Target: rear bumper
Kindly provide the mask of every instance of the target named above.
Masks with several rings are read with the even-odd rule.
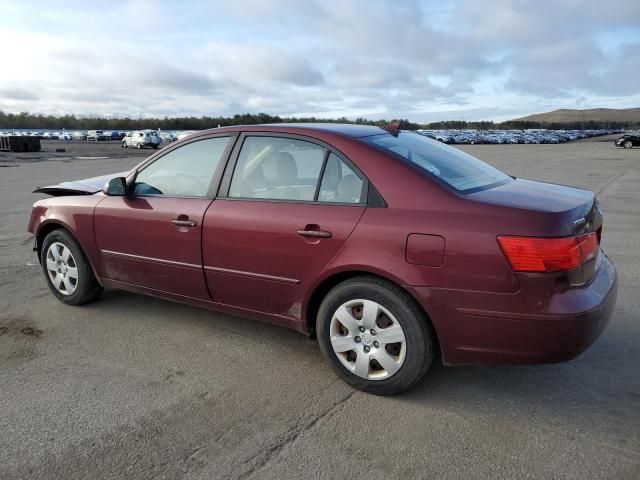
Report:
[[[527,293],[522,291],[515,294],[496,294],[476,292],[431,289],[427,287],[407,287],[429,313],[439,338],[444,363],[449,365],[468,364],[528,364],[561,362],[574,358],[591,345],[600,335],[608,323],[614,308],[617,296],[617,277],[614,264],[602,253],[602,260],[595,276],[587,286],[555,293],[549,297],[536,302],[523,298]]]

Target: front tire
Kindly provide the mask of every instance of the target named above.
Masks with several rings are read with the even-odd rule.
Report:
[[[137,149],[141,149],[143,148],[141,143],[138,143],[137,145]]]
[[[632,141],[628,140],[624,143],[624,148],[629,149],[630,149],[634,146],[633,145]]]
[[[97,281],[89,263],[80,246],[70,233],[65,230],[58,229],[48,233],[42,244],[41,251],[41,263],[46,280],[51,291],[61,302],[71,305],[81,305],[92,301],[98,298],[103,290]]]
[[[429,321],[414,300],[403,290],[390,282],[372,277],[357,277],[335,286],[326,296],[319,309],[316,324],[319,346],[325,358],[333,370],[347,383],[360,390],[379,395],[397,394],[413,387],[427,372],[434,358],[435,335]]]

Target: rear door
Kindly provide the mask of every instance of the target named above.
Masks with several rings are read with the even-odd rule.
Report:
[[[193,298],[209,299],[202,268],[201,239],[204,214],[211,202],[224,166],[223,162],[233,142],[232,136],[220,136],[201,140],[196,140],[172,149],[151,163],[144,165],[135,178],[133,194],[126,196],[109,196],[99,203],[94,214],[94,226],[96,241],[100,251],[105,277],[117,281]]]
[[[366,182],[353,166],[323,145],[299,137],[251,134],[242,137],[238,142],[223,181],[220,194],[205,213],[203,233],[203,259],[206,278],[212,299],[216,302],[261,312],[299,316],[300,305],[298,301],[307,286],[340,248],[351,233],[364,212],[367,187]]]

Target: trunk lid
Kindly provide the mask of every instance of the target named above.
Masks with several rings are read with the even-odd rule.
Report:
[[[516,179],[512,182],[467,195],[470,199],[502,207],[538,212],[548,219],[548,223],[554,227],[550,230],[554,234],[541,236],[563,237],[577,236],[595,232],[600,245],[603,217],[595,194],[587,190],[561,185],[521,179]],[[585,263],[580,267],[560,274],[566,276],[570,285],[582,285],[588,282],[593,276],[601,261],[599,253],[594,259]],[[526,226],[521,225],[522,231],[509,233],[514,235],[529,236],[539,236],[541,235],[526,231]]]
[[[582,189],[561,185],[515,178],[514,182],[466,195],[471,199],[500,206],[552,214],[557,214],[557,219],[562,225],[562,235],[566,236],[583,234],[593,232],[598,232],[602,225],[602,216],[598,202],[593,192]]]

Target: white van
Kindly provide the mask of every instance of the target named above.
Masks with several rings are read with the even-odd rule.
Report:
[[[146,147],[150,147],[156,149],[158,148],[162,141],[157,131],[151,130],[144,130],[142,131],[136,131],[130,132],[122,139],[121,147],[126,148],[131,147],[141,149]]]
[[[87,141],[96,141],[94,142],[102,141],[106,141],[108,138],[105,134],[103,130],[89,130],[87,134]]]

